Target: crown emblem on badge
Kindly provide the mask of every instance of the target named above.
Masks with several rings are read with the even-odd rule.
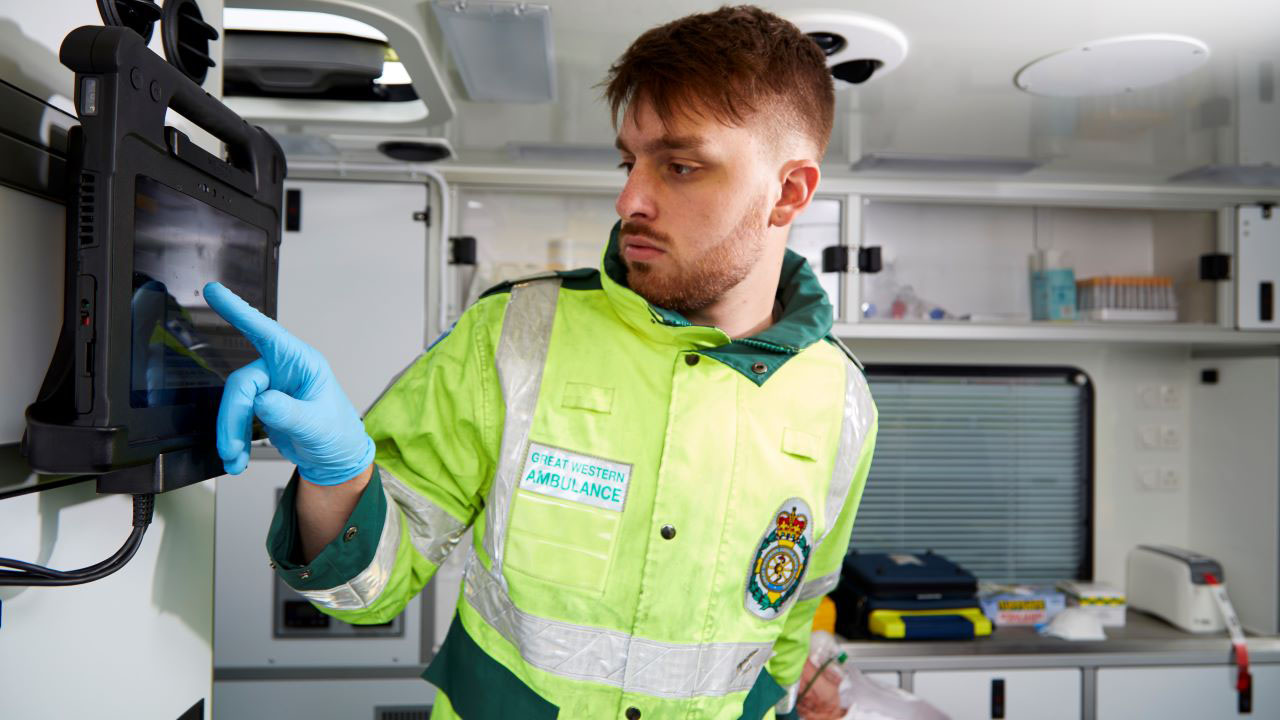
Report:
[[[811,509],[802,498],[789,498],[775,511],[757,548],[753,561],[748,572],[745,599],[747,609],[761,619],[770,620],[783,615],[787,602],[795,596],[809,563],[813,530],[810,526]]]
[[[807,517],[803,514],[797,513],[795,507],[792,507],[790,512],[784,511],[779,513],[776,518],[776,529],[779,543],[792,547],[798,539],[802,536],[807,525]]]

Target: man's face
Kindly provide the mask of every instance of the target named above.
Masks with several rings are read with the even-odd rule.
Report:
[[[756,126],[729,127],[710,117],[677,117],[663,122],[643,98],[632,104],[624,117],[616,141],[629,177],[615,205],[621,219],[620,246],[630,288],[653,304],[689,315],[709,306],[744,279],[763,253],[769,216],[771,174]]]

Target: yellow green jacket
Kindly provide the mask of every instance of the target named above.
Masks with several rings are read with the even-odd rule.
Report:
[[[789,251],[782,266],[776,323],[754,337],[737,339],[650,304],[626,287],[615,227],[600,270],[579,270],[499,286],[485,295],[393,383],[364,419],[376,447],[376,472],[341,534],[307,566],[300,559],[292,483],[286,490],[270,531],[268,550],[285,581],[330,615],[352,623],[382,623],[399,614],[453,550],[469,553],[458,609],[447,639],[423,676],[439,688],[433,718],[663,718],[759,719],[789,713],[807,651],[811,620],[822,596],[835,587],[870,464],[876,432],[876,410],[857,362],[830,336],[832,309],[805,259]],[[474,528],[472,547],[455,548],[466,529]]]

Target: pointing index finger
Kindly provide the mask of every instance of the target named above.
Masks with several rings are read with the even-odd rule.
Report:
[[[210,282],[203,287],[203,294],[207,304],[220,316],[248,339],[263,357],[267,357],[267,350],[272,341],[287,335],[287,331],[275,321],[263,314],[233,292],[218,282]]]

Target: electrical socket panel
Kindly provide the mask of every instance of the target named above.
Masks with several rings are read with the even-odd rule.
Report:
[[[1136,404],[1139,409],[1156,409],[1160,407],[1161,400],[1159,386],[1156,384],[1143,383],[1138,385],[1136,389]]]
[[[1137,448],[1144,450],[1152,450],[1161,448],[1161,440],[1160,427],[1155,425],[1141,425],[1137,427]]]
[[[1182,405],[1183,390],[1181,386],[1175,383],[1142,383],[1136,386],[1136,405],[1139,409],[1150,410],[1176,410]]]
[[[1141,466],[1135,470],[1135,482],[1138,489],[1143,492],[1176,492],[1182,488],[1182,477],[1177,468],[1169,467]]]

